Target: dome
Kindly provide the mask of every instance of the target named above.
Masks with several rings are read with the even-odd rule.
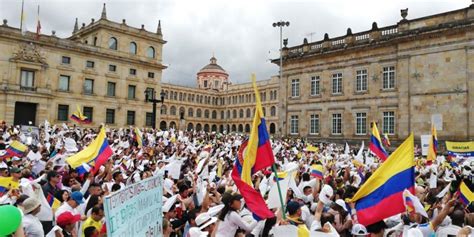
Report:
[[[218,60],[214,57],[213,56],[210,60],[210,63],[202,68],[198,73],[198,74],[203,73],[209,72],[212,73],[222,73],[227,75],[227,73],[221,66],[216,63],[217,61]]]

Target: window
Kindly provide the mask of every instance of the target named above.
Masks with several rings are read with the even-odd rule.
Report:
[[[70,76],[62,75],[60,75],[59,82],[58,90],[63,91],[69,91],[69,88]]]
[[[69,106],[67,105],[58,105],[58,115],[57,120],[60,121],[67,121],[68,119],[69,110]]]
[[[362,92],[367,91],[367,77],[368,79],[367,70],[365,69],[361,70],[357,70],[356,73],[356,91],[358,92]]]
[[[85,79],[84,82],[84,94],[93,94],[93,90],[94,80],[92,79]]]
[[[107,96],[109,96],[114,97],[115,95],[116,83],[112,82],[108,82],[107,85]]]
[[[314,135],[315,134],[319,134],[319,115],[315,114],[311,114],[313,115],[310,115],[310,129],[309,133]]]
[[[212,119],[217,119],[217,113],[214,109],[214,111],[212,111]]]
[[[170,115],[176,115],[176,110],[175,106],[171,106],[170,109]]]
[[[204,86],[206,89],[208,85],[208,81],[206,80],[204,80]]]
[[[62,60],[61,63],[64,64],[70,64],[71,60],[71,58],[66,56],[62,56]]]
[[[298,134],[298,121],[299,123],[298,119],[298,116],[296,115],[291,115],[290,120],[290,134]]]
[[[145,126],[151,127],[152,126],[153,118],[153,114],[149,112],[148,113],[147,111],[146,116]]]
[[[109,48],[109,49],[116,50],[117,50],[118,47],[117,40],[115,37],[111,37],[109,40],[108,44]]]
[[[191,108],[189,108],[188,111],[188,117],[193,117],[194,115],[193,109]]]
[[[272,106],[270,110],[272,110],[270,112],[270,116],[276,116],[276,107],[274,106]]]
[[[201,109],[197,109],[196,114],[197,117],[200,118],[201,118],[202,114]]]
[[[129,51],[131,54],[137,54],[137,44],[135,42],[131,42],[130,44]]]
[[[106,109],[106,124],[114,124],[115,122],[115,110],[113,109]]]
[[[299,97],[300,95],[300,90],[299,79],[292,79],[291,84],[291,97]]]
[[[246,111],[246,117],[249,118],[251,117],[251,111],[252,110],[248,109]]]
[[[147,50],[147,57],[150,58],[155,58],[155,50],[154,48],[150,46]]]
[[[135,111],[127,111],[127,125],[135,125]]]
[[[366,113],[356,113],[356,135],[366,135],[367,133],[367,117]]]
[[[86,61],[86,68],[94,68],[95,64],[95,62],[93,61],[88,61],[90,60]]]
[[[342,73],[336,73],[332,75],[332,93],[335,94],[341,94],[342,92]]]
[[[129,71],[129,74],[134,76],[135,74],[136,76],[136,69],[132,69],[132,67]]]
[[[394,66],[390,66],[388,67],[383,67],[383,89],[394,89],[395,87],[395,68]]]
[[[332,115],[332,134],[334,135],[338,135],[342,134],[342,114],[338,113]]]
[[[205,118],[209,118],[209,110],[205,110],[204,112],[204,116]]]
[[[237,110],[233,110],[233,118],[237,118]]]
[[[83,110],[83,115],[87,117],[92,123],[93,119],[93,107],[84,107]]]
[[[244,117],[244,111],[245,110],[241,109],[239,111],[239,117],[242,118]]]
[[[314,76],[312,77],[311,78],[311,96],[315,96],[320,94],[320,77],[318,76]]]
[[[154,88],[147,87],[145,91],[145,92],[149,97],[150,99],[153,95],[154,97]]]
[[[214,81],[214,88],[218,89],[219,87],[219,81]]]
[[[112,72],[116,72],[116,65],[109,65],[109,71]]]
[[[148,78],[154,78],[155,75],[154,72],[148,72]]]
[[[395,134],[395,115],[394,111],[386,111],[388,112],[383,112],[383,133],[392,135]]]
[[[34,86],[34,77],[35,73],[34,71],[24,70],[22,68],[21,73],[21,77],[20,86],[26,88],[33,88]]]
[[[135,99],[136,86],[134,85],[129,85],[128,88],[128,99]]]
[[[93,46],[97,46],[97,44],[98,38],[96,37],[94,37],[93,42]]]
[[[164,116],[167,112],[167,107],[164,105],[162,105],[160,109],[160,114],[164,114]]]

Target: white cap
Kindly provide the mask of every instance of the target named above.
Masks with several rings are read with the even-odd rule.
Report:
[[[216,217],[212,217],[209,213],[202,213],[198,215],[195,220],[197,227],[201,229],[199,230],[202,230],[208,226],[216,222],[217,220],[217,218]]]
[[[351,231],[351,234],[357,236],[366,236],[368,235],[367,230],[362,224],[354,224]]]
[[[335,202],[336,204],[343,208],[346,212],[348,211],[346,205],[346,203],[341,199],[337,199]]]
[[[197,227],[194,227],[190,228],[188,233],[188,237],[206,237],[208,236],[208,232],[204,232],[202,231]]]
[[[326,205],[330,204],[332,201],[330,199],[333,195],[333,191],[332,187],[328,185],[324,185],[319,195],[319,199]]]

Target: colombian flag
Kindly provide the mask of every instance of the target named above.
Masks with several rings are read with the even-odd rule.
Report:
[[[459,193],[459,197],[462,203],[466,206],[470,205],[470,203],[474,202],[474,194],[464,182],[465,181],[462,181],[459,188],[458,193]]]
[[[437,136],[436,128],[435,128],[434,124],[432,124],[431,129],[431,138],[429,142],[429,145],[427,159],[427,164],[431,164],[432,162],[436,160],[438,143]]]
[[[46,198],[47,201],[51,208],[56,209],[60,207],[61,203],[61,202],[52,195],[49,192],[48,195]]]
[[[8,148],[6,148],[5,153],[0,156],[0,160],[13,157],[14,156],[16,156],[20,158],[24,156],[26,151],[28,147],[20,142],[15,140],[10,144]]]
[[[90,145],[78,153],[65,159],[66,161],[72,168],[80,170],[87,170],[87,167],[83,166],[89,166],[94,167],[91,169],[92,173],[96,173],[100,167],[100,166],[104,164],[113,153],[113,152],[108,143],[104,127],[102,127],[96,139],[92,141]]]
[[[138,148],[142,148],[143,146],[143,137],[141,131],[137,128],[135,128],[134,131],[135,138],[138,144]]]
[[[322,165],[317,164],[313,164],[311,167],[311,176],[315,177],[316,178],[323,179],[323,169]]]
[[[365,226],[375,223],[386,218],[403,212],[406,210],[403,193],[406,188],[409,192],[414,193],[415,178],[414,161],[414,137],[412,133],[391,155],[391,158],[384,162],[362,186],[354,196],[350,202],[356,202],[356,209],[359,222]]]
[[[382,140],[383,144],[387,147],[390,147],[391,145],[390,141],[387,134],[384,134]]]
[[[91,123],[90,119],[83,115],[80,109],[79,105],[77,105],[77,109],[70,117],[72,120],[80,124],[87,124]]]
[[[263,113],[259,92],[256,83],[255,75],[252,75],[252,78],[256,101],[256,108],[252,128],[248,142],[243,143],[240,147],[238,153],[238,158],[235,163],[232,173],[232,177],[236,185],[244,199],[249,209],[253,214],[255,219],[259,220],[274,217],[274,213],[270,211],[260,193],[254,189],[251,177],[253,173],[261,170],[270,166],[275,162]]]
[[[375,122],[373,122],[372,131],[371,140],[369,148],[371,151],[383,161],[384,161],[387,159],[388,155],[384,148],[383,148],[379,132],[377,128],[377,126]]]

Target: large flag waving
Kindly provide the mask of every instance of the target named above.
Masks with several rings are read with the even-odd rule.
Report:
[[[387,159],[388,155],[384,148],[383,149],[382,143],[379,132],[377,128],[377,126],[375,122],[373,122],[372,129],[372,133],[371,135],[369,149],[378,157],[383,161],[384,161]]]
[[[72,168],[77,169],[81,173],[87,172],[90,170],[94,173],[96,173],[100,167],[100,166],[104,164],[113,153],[113,152],[108,143],[104,127],[102,127],[96,139],[92,141],[90,145],[78,153],[72,156],[67,158],[66,161]]]
[[[238,155],[232,173],[232,177],[236,185],[244,199],[249,209],[254,215],[255,219],[264,219],[274,217],[274,213],[269,210],[263,198],[259,192],[254,189],[251,177],[253,173],[268,167],[272,165],[275,162],[263,113],[259,92],[256,83],[255,75],[252,75],[252,80],[255,93],[256,103],[256,108],[252,126],[252,128],[248,142],[243,143],[239,149]]]
[[[87,124],[91,123],[91,120],[87,117],[83,115],[80,109],[79,105],[77,105],[77,109],[76,110],[70,117],[73,121],[75,121],[80,124]]]
[[[431,129],[431,138],[430,138],[428,151],[427,158],[427,164],[431,164],[432,162],[436,160],[437,154],[437,150],[438,144],[436,128],[435,128],[434,124],[432,124]]]
[[[20,158],[22,158],[25,154],[28,147],[20,142],[15,140],[7,147],[3,154],[0,154],[0,161],[7,158],[12,158],[10,157],[16,156]]]
[[[359,222],[365,226],[372,224],[391,216],[401,213],[405,211],[403,191],[406,189],[414,194],[415,175],[414,164],[414,137],[412,133],[391,155],[389,159],[383,163],[363,185],[350,201],[356,203],[356,209]]]

